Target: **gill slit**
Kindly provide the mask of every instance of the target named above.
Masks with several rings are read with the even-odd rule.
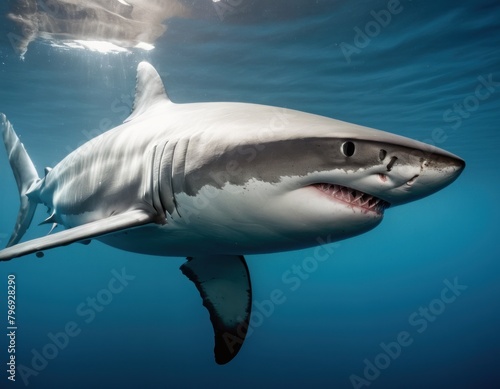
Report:
[[[176,143],[173,151],[172,166],[172,181],[173,197],[176,211],[179,216],[182,217],[179,211],[176,196],[177,193],[185,193],[185,180],[186,158],[190,139],[188,137],[179,139]]]

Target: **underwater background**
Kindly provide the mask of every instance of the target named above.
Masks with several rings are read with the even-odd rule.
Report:
[[[40,32],[25,48],[20,42],[31,32],[6,14],[23,8],[16,1],[0,2],[0,110],[11,121],[40,174],[80,145],[127,118],[133,99],[137,63],[148,59],[160,73],[172,101],[179,103],[206,101],[241,101],[293,108],[388,131],[436,145],[462,157],[468,164],[460,178],[447,188],[427,198],[387,210],[383,224],[363,235],[331,245],[330,256],[292,287],[283,280],[284,274],[313,256],[314,249],[247,257],[253,286],[252,330],[238,356],[226,366],[216,366],[213,356],[213,330],[197,290],[178,268],[186,259],[153,257],[120,251],[94,241],[88,246],[77,244],[48,251],[42,259],[32,255],[0,264],[0,332],[7,334],[7,276],[16,276],[16,382],[7,380],[8,336],[0,336],[0,388],[69,388],[318,388],[500,388],[500,247],[499,243],[500,55],[500,3],[496,1],[303,1],[202,0],[174,2],[184,11],[168,13],[160,23],[168,28],[148,38],[155,49],[125,48],[114,36],[114,52],[93,51],[71,43],[71,35]],[[6,245],[18,212],[17,188],[5,153],[0,151],[0,245]],[[56,13],[54,20],[72,17],[53,1],[28,1],[42,14]],[[36,225],[48,216],[40,205],[25,240],[46,234],[50,227]],[[266,308],[265,302],[276,288],[284,292],[285,302]],[[121,292],[111,294],[103,292],[119,274],[123,282]],[[92,309],[87,302],[97,296],[111,298]],[[74,22],[80,25],[98,12],[77,16]],[[175,4],[166,0],[152,4]]]

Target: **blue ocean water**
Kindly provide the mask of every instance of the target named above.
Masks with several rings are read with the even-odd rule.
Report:
[[[238,356],[229,365],[217,366],[213,359],[213,332],[198,292],[179,270],[184,258],[157,258],[119,251],[94,241],[88,246],[78,244],[49,251],[42,260],[32,255],[0,264],[0,330],[7,333],[7,276],[15,273],[17,285],[16,383],[7,380],[8,340],[5,335],[0,343],[0,387],[69,388],[250,388],[301,387],[360,388],[499,388],[500,304],[498,221],[500,216],[498,168],[500,93],[500,7],[497,1],[429,2],[410,1],[308,2],[296,0],[274,2],[222,0],[211,4],[211,13],[168,18],[167,29],[151,51],[105,54],[77,49],[58,49],[42,38],[32,42],[22,60],[13,48],[13,24],[5,19],[0,25],[0,111],[8,116],[41,174],[44,166],[52,166],[77,147],[127,117],[133,96],[137,63],[147,59],[158,69],[173,102],[242,101],[294,108],[396,133],[437,145],[460,156],[468,163],[463,175],[449,187],[425,199],[388,210],[382,224],[369,233],[332,245],[330,256],[296,284],[285,283],[282,276],[314,253],[310,250],[246,257],[252,278],[254,304],[253,328]],[[0,242],[6,244],[17,215],[18,191],[4,152],[0,154]],[[87,302],[107,288],[117,273],[126,274],[121,291],[112,295],[108,305],[90,309]],[[35,225],[47,216],[40,206],[25,240],[47,234],[48,227]],[[282,290],[284,302],[269,309],[264,308],[274,289]],[[0,5],[0,19],[9,12],[7,3]],[[382,10],[391,10],[390,20],[380,19]]]

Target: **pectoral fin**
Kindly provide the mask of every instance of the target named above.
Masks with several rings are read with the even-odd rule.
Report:
[[[17,244],[0,251],[0,261],[5,261],[10,259],[60,246],[68,245],[75,242],[83,241],[125,229],[134,227],[154,222],[154,216],[142,210],[135,210],[112,216],[62,231],[54,234]]]
[[[225,364],[232,360],[239,351],[244,341],[248,328],[251,310],[252,295],[249,271],[243,256],[229,255],[225,256],[201,256],[190,258],[181,266],[181,270],[196,286],[203,300],[203,305],[208,309],[213,327],[215,338],[215,346],[214,350],[216,362],[220,364]]]

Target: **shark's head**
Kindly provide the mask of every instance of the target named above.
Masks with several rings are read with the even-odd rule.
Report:
[[[316,245],[318,236],[328,234],[333,241],[364,233],[379,224],[386,209],[427,196],[447,186],[459,176],[465,165],[462,159],[444,150],[394,134],[299,111],[254,104],[236,103],[209,103],[175,104],[168,98],[158,73],[148,64],[141,63],[139,67],[137,93],[134,111],[126,122],[155,130],[161,140],[155,149],[153,171],[159,171],[159,180],[153,179],[153,186],[158,188],[154,208],[166,210],[168,226],[184,228],[186,240],[191,241],[199,236],[205,237],[203,248],[214,242],[214,248],[224,250],[234,246],[234,253],[279,251]]]
[[[283,180],[283,184],[289,185],[286,197],[289,209],[299,213],[302,220],[321,227],[318,231],[333,231],[340,238],[356,235],[375,227],[382,219],[386,209],[410,202],[427,196],[447,186],[459,176],[465,165],[463,160],[445,151],[387,133],[375,132],[362,134],[354,126],[351,135],[334,136],[327,138],[315,138],[304,140],[303,155],[297,154],[297,164],[308,153],[313,153],[323,161],[305,175]],[[304,164],[309,163],[306,156]]]
[[[462,159],[444,150],[400,136],[340,121],[296,111],[249,104],[221,103],[173,105],[169,118],[201,129],[177,144],[172,165],[183,168],[173,172],[173,190],[180,216],[190,214],[189,219],[198,222],[202,231],[215,231],[233,241],[258,241],[264,251],[270,251],[279,239],[293,241],[299,247],[317,244],[316,238],[322,234],[329,233],[334,241],[362,233],[381,223],[385,209],[425,197],[447,186],[459,176],[465,165]],[[285,249],[282,244],[277,250]]]
[[[465,167],[465,162],[458,157],[444,150],[416,141],[389,133],[332,120],[332,125],[346,127],[339,135],[334,133],[328,137],[321,136],[307,138],[296,141],[298,147],[296,163],[301,163],[312,167],[308,173],[295,178],[295,183],[305,190],[310,190],[352,211],[358,211],[368,215],[375,214],[381,216],[385,209],[410,202],[427,196],[447,186],[457,178]],[[319,198],[314,203],[319,203]]]

